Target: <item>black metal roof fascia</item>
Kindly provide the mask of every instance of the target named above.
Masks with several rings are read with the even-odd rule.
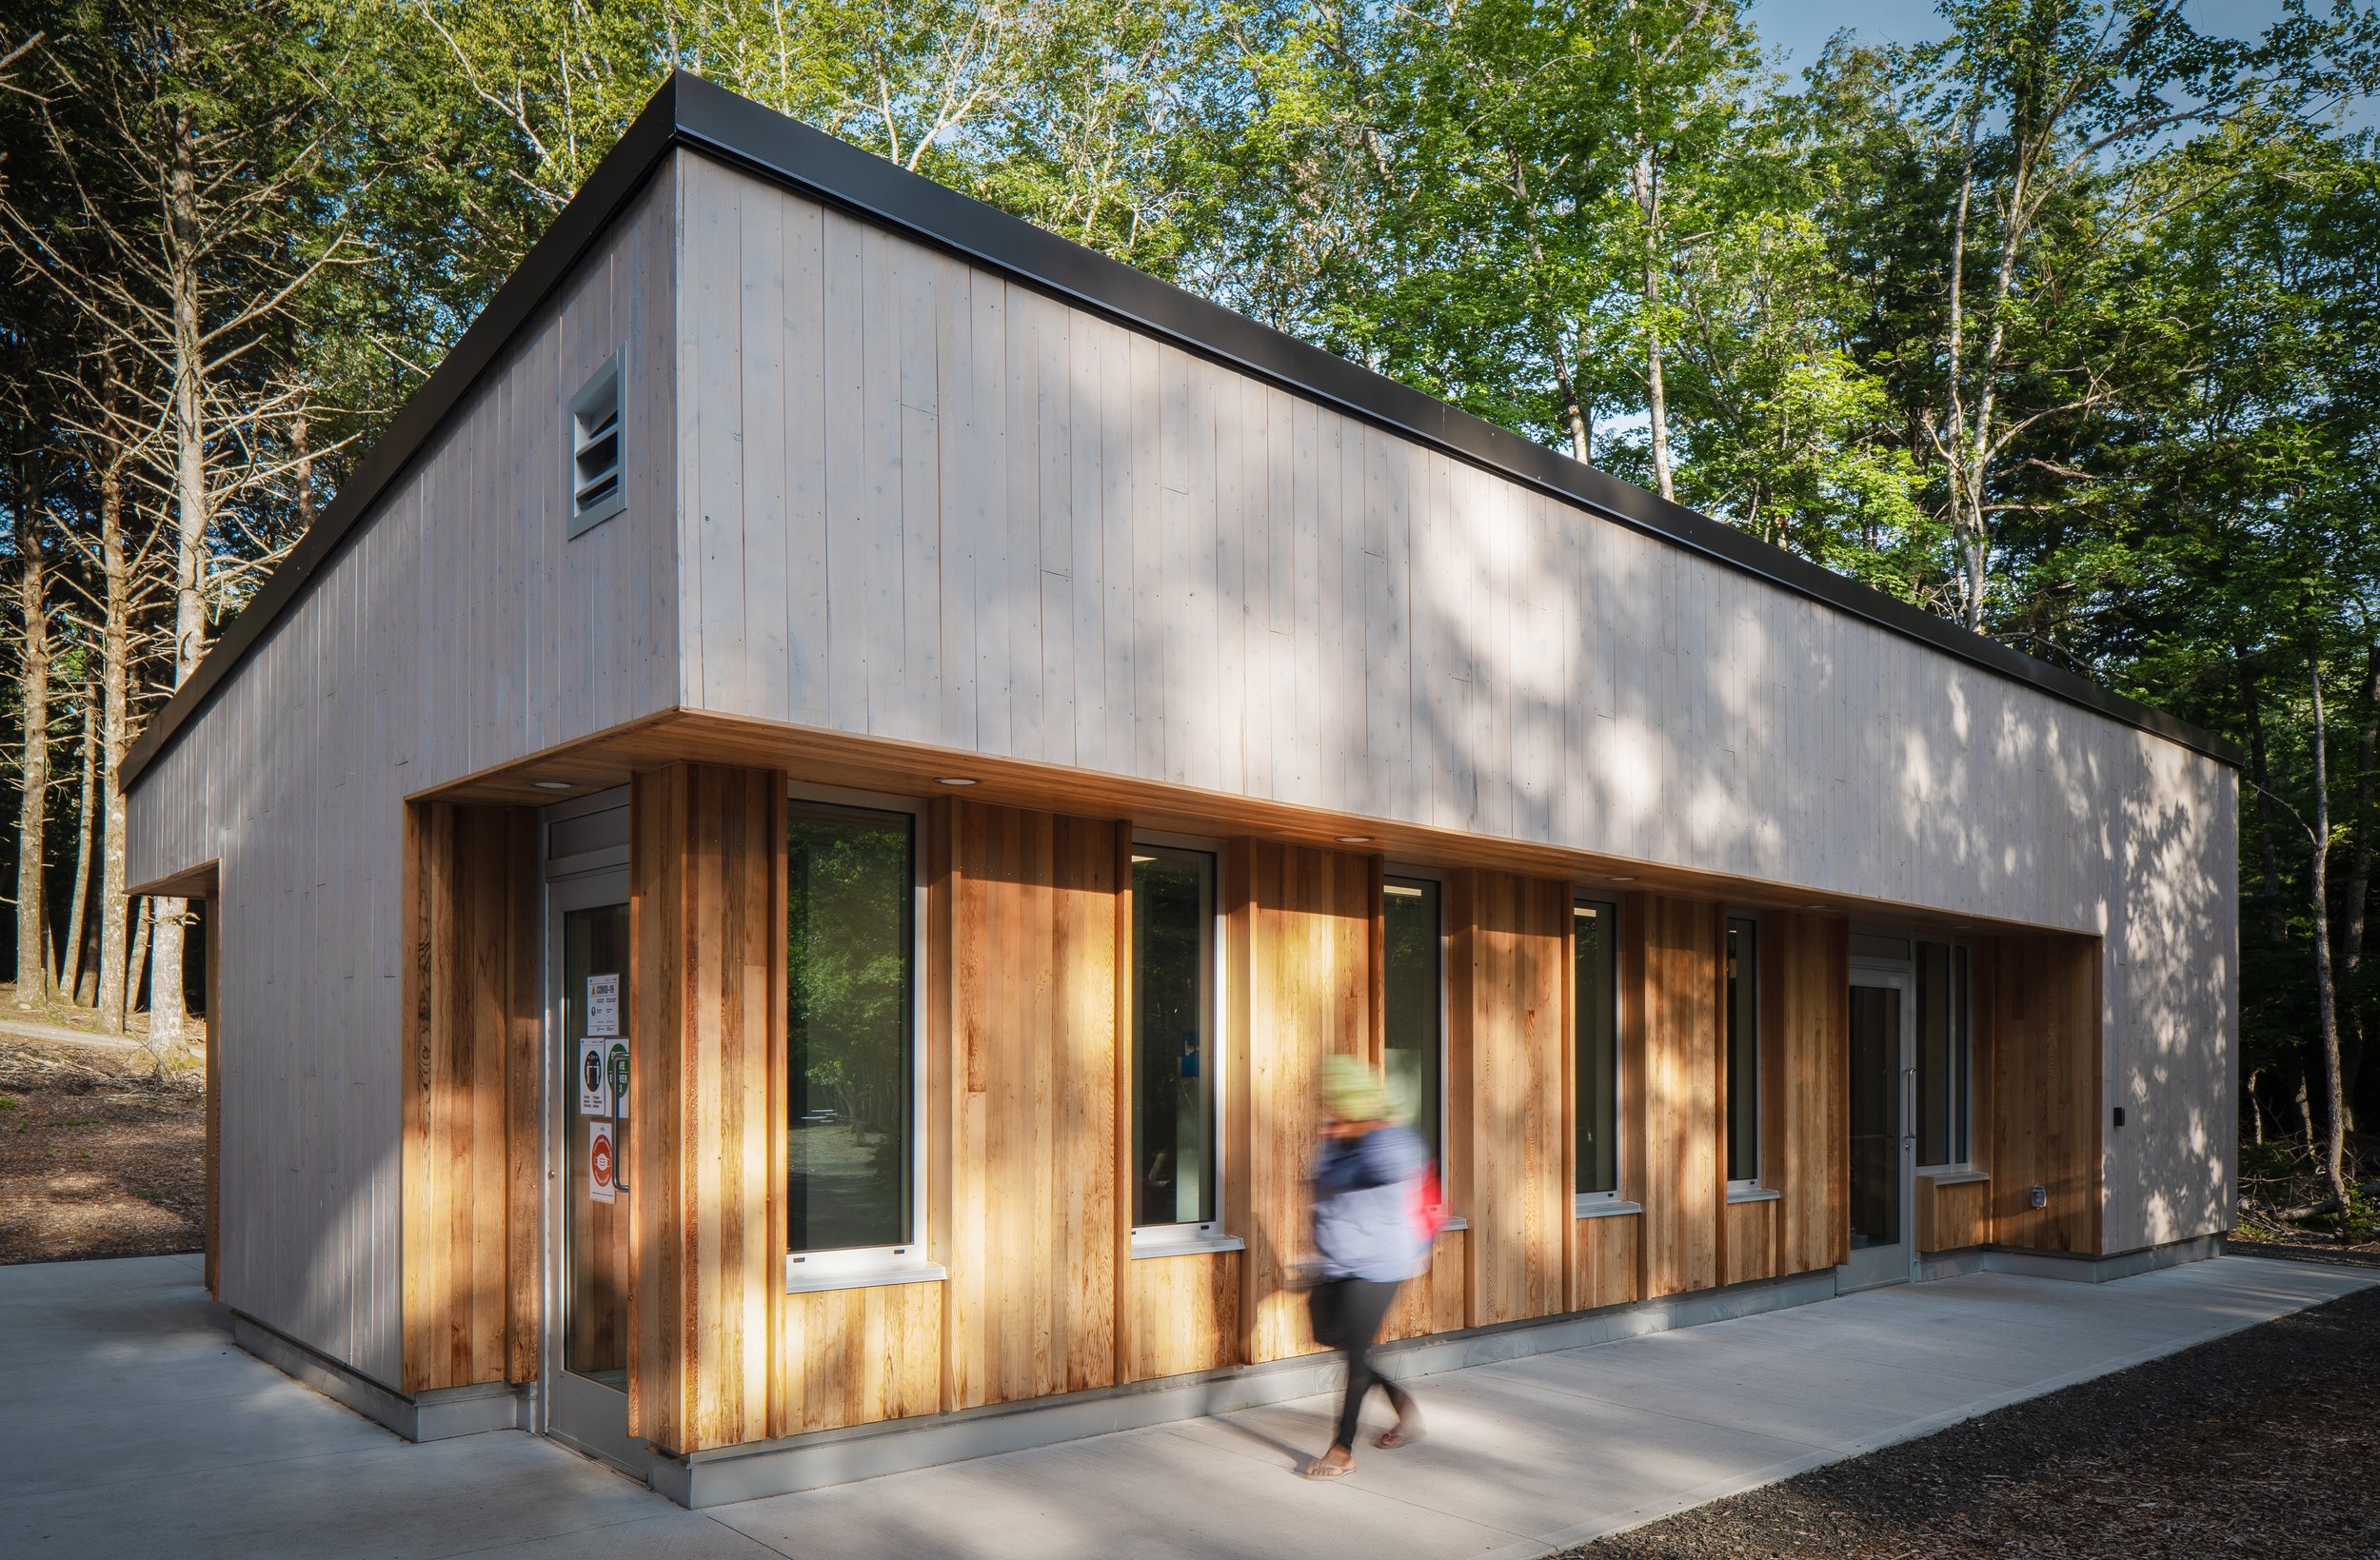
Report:
[[[119,786],[128,792],[318,575],[381,499],[415,461],[533,315],[640,189],[677,139],[679,77],[664,85],[554,220],[362,460],[326,510],[210,646],[200,664],[155,714],[120,764]]]
[[[1846,612],[2009,679],[2240,768],[2243,755],[2232,741],[1829,570],[1008,214],[691,74],[673,74],[342,489],[336,503],[225,634],[125,759],[122,783],[128,787],[199,708],[422,447],[673,145],[683,145],[917,238],[1215,360],[1424,442],[1634,528]]]

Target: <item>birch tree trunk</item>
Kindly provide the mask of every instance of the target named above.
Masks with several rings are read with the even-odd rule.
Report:
[[[125,544],[122,474],[125,457],[120,445],[115,456],[101,471],[100,558],[103,590],[99,751],[101,824],[97,1010],[105,1032],[123,1033],[128,1006],[128,931],[126,816],[117,776],[129,740],[129,707],[133,601],[132,563]]]
[[[24,1012],[39,1009],[50,982],[47,948],[45,862],[49,761],[50,606],[49,586],[40,516],[44,496],[28,462],[19,467],[17,543],[20,563],[18,591],[24,642],[21,691],[24,737],[16,884],[17,962],[15,1006]]]
[[[95,775],[96,720],[95,704],[89,684],[84,689],[75,873],[57,986],[68,1001],[79,1004],[91,860]]]
[[[2345,1117],[2335,987],[2330,936],[2328,901],[2328,857],[2330,844],[2330,812],[2328,793],[2327,737],[2319,654],[2309,655],[2311,695],[2314,808],[2311,873],[2311,905],[2313,920],[2318,1025],[2327,1096],[2328,1119],[2321,1164],[2343,1218],[2349,1202],[2343,1166]]]

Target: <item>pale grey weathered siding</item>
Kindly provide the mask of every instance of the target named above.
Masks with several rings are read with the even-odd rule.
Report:
[[[399,1381],[398,1251],[402,798],[671,704],[677,649],[672,393],[678,180],[666,168],[527,327],[236,675],[139,781],[130,800],[130,876],[136,881],[219,860],[223,897],[223,1283],[226,1301],[388,1384]],[[565,541],[565,402],[621,344],[629,347],[629,507],[577,541]]]
[[[1110,772],[1898,902],[2106,935],[2107,1093],[2133,1120],[2108,1137],[2111,1250],[2228,1226],[2235,1027],[2234,775],[2216,761],[1521,486],[715,164],[686,160],[684,336],[682,702],[694,707]]]

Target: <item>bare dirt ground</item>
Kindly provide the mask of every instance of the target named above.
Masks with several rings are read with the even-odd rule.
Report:
[[[2380,1290],[2370,1290],[2163,1359],[1980,1417],[1921,1440],[1872,1453],[1569,1551],[1564,1560],[2197,1560],[2220,1555],[2267,1560],[2375,1560],[2380,1547]]]
[[[203,1086],[192,1057],[180,1057],[162,1075],[143,1052],[0,1037],[0,1263],[198,1251],[203,1243]]]

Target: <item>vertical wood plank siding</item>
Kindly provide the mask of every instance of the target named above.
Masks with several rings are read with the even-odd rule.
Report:
[[[782,773],[678,763],[636,778],[631,806],[631,937],[636,1020],[630,1110],[632,1298],[629,1370],[629,1432],[675,1452],[761,1439],[789,1415],[770,1353],[782,1332],[783,1225],[782,1158],[772,1145],[785,1117],[781,1057],[784,1047],[785,782]]]
[[[1118,1057],[1116,971],[1117,824],[959,801],[953,810],[951,1060],[953,1128],[947,1214],[948,1314],[943,1333],[948,1407],[961,1408],[1109,1385],[1117,1363],[1113,1232],[1118,1218],[1115,1073]]]
[[[1288,1266],[1308,1254],[1309,1175],[1321,1119],[1320,1067],[1330,1054],[1367,1056],[1373,1045],[1373,890],[1371,862],[1361,855],[1266,842],[1242,842],[1229,856],[1235,872],[1246,873],[1244,892],[1232,895],[1234,919],[1242,918],[1248,973],[1231,999],[1246,1104],[1228,1124],[1234,1139],[1225,1158],[1228,1194],[1234,1204],[1233,1232],[1247,1240],[1242,1305],[1249,1361],[1260,1362],[1315,1351],[1304,1295],[1288,1287]]]
[[[1654,1298],[1718,1284],[1724,1166],[1720,1147],[1718,1073],[1723,910],[1716,904],[1651,896],[1633,897],[1623,935],[1639,947],[1637,990],[1626,1008],[1642,1015],[1643,1086],[1630,1111],[1644,1151],[1640,1201],[1644,1207],[1641,1253],[1644,1298]]]
[[[1780,1275],[1824,1269],[1848,1260],[1848,925],[1842,918],[1775,912],[1762,920],[1765,1107],[1770,1137],[1763,1170],[1782,1195],[1775,1206],[1775,1270]]]
[[[1472,1326],[1540,1316],[1564,1310],[1572,1218],[1568,1108],[1562,1086],[1571,1038],[1565,1027],[1571,906],[1566,883],[1486,871],[1463,871],[1453,880],[1452,1027],[1462,1034],[1465,1175],[1460,1212],[1473,1222],[1467,1245]]]
[[[407,809],[406,1008],[408,1017],[402,1166],[405,1248],[403,1390],[409,1392],[535,1376],[543,1274],[539,1270],[537,1039],[541,1031],[534,821],[524,810],[417,802]]]
[[[1939,1185],[1934,1176],[1917,1177],[1914,1236],[1919,1253],[1950,1252],[1983,1244],[1993,1239],[1990,1183],[1976,1180]]]
[[[406,995],[406,798],[676,703],[675,264],[679,189],[675,165],[662,168],[588,252],[246,662],[128,794],[129,880],[139,883],[219,859],[222,1017],[219,1283],[225,1302],[389,1387],[404,1379],[404,1141],[411,1022]],[[564,405],[597,365],[623,345],[628,351],[627,511],[568,540]]]
[[[2100,960],[2092,938],[2046,936],[1995,939],[1988,956],[1991,1077],[1992,1239],[2008,1246],[2081,1254],[2101,1252],[2101,1138]],[[2047,1207],[2032,1209],[2029,1193],[2035,1184],[2047,1188]]]

